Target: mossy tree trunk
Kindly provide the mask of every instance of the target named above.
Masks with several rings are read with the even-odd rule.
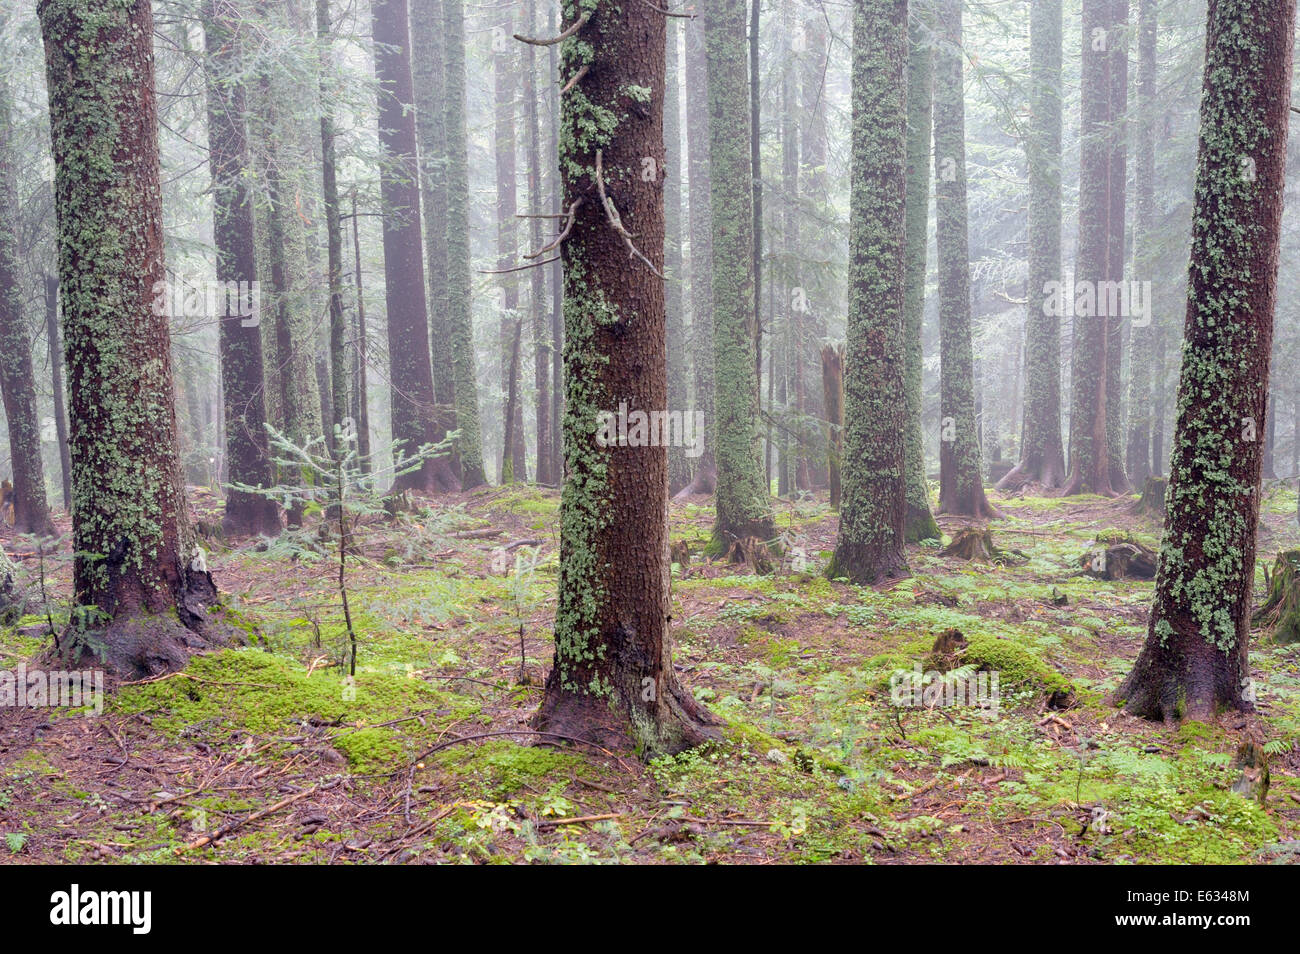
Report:
[[[7,80],[0,78],[0,386],[7,423],[13,482],[14,532],[46,534],[52,532],[45,489],[40,430],[37,415],[34,371],[31,355],[31,334],[24,319],[19,278],[18,244],[20,232],[16,186],[16,160]]]
[[[985,497],[981,472],[981,454],[976,423],[970,289],[965,143],[962,16],[962,0],[936,0],[938,44],[935,54],[934,85],[934,131],[941,372],[940,391],[940,513],[986,518],[997,514]]]
[[[803,25],[804,52],[800,56],[800,80],[803,109],[800,131],[801,205],[811,210],[810,228],[801,236],[802,255],[824,262],[837,253],[831,250],[824,223],[832,216],[827,157],[827,92],[830,40],[829,29],[822,10],[811,10]],[[823,403],[824,391],[817,384],[817,370],[821,365],[821,351],[828,336],[827,323],[829,292],[805,275],[800,282],[802,308],[797,312],[803,349],[802,359],[811,372],[804,377],[803,409],[809,417],[819,420],[831,420]],[[807,484],[800,489],[811,490],[828,486],[827,455],[823,453],[818,434],[814,431],[807,435],[815,445],[807,462]]]
[[[923,331],[925,288],[928,265],[927,259],[933,88],[933,0],[921,0],[912,4],[907,84],[906,251],[904,301],[904,354],[906,511],[903,537],[907,543],[940,538],[940,531],[932,513],[926,472],[922,421],[923,399]]]
[[[904,386],[905,189],[907,173],[908,0],[855,0],[853,25],[851,190],[842,490],[838,536],[828,575],[867,585],[908,575],[903,538],[907,503],[905,460],[906,406],[896,398]]]
[[[844,408],[845,388],[845,345],[825,345],[821,352],[823,396],[827,426],[826,444],[827,448],[827,468],[829,491],[829,503],[832,510],[838,511],[841,505],[842,495],[841,470],[843,458]]]
[[[60,462],[62,497],[65,511],[70,512],[72,503],[71,482],[71,465],[68,441],[68,431],[62,345],[60,339],[58,318],[59,306],[59,289],[57,275],[44,274],[46,336],[49,358],[54,415]]]
[[[396,462],[438,439],[435,427],[437,415],[432,376],[420,216],[419,174],[410,50],[411,44],[406,0],[376,0],[372,4],[375,70],[378,87],[379,139],[385,160],[380,170],[380,184],[384,207],[383,232],[388,339],[391,376],[391,432]],[[420,467],[395,479],[393,491],[410,489],[430,493],[459,489],[446,456],[424,460]]]
[[[73,469],[74,622],[61,644],[67,657],[97,659],[113,671],[129,676],[148,675],[182,667],[191,648],[208,646],[217,633],[210,611],[218,598],[212,577],[192,560],[194,541],[184,497],[178,450],[168,320],[153,307],[165,277],[152,41],[154,25],[148,0],[42,0],[38,9],[45,46],[55,180],[59,264],[71,404],[71,454]]]
[[[749,97],[746,63],[746,21],[744,0],[718,0],[709,4],[704,15],[708,65],[711,180],[712,266],[717,483],[713,549],[721,554],[735,541],[752,535],[766,542],[776,535],[759,448],[754,257],[754,232]]]
[[[1220,709],[1245,709],[1250,606],[1260,499],[1261,442],[1257,433],[1266,409],[1284,188],[1295,16],[1294,0],[1210,0],[1187,304],[1176,430],[1155,598],[1147,642],[1117,695],[1130,712],[1148,718],[1208,720]]]
[[[1030,123],[1025,144],[1029,173],[1027,237],[1028,247],[1028,298],[1025,339],[1026,383],[1020,461],[997,484],[998,489],[1015,490],[1034,482],[1047,490],[1062,486],[1066,476],[1061,427],[1060,356],[1060,317],[1045,301],[1050,284],[1061,280],[1062,45],[1062,6],[1060,0],[1035,0],[1030,9]]]
[[[251,161],[247,139],[245,89],[240,79],[242,42],[238,32],[240,6],[230,0],[210,0],[204,24],[207,54],[205,66],[217,281],[256,286],[254,211],[249,188]],[[227,479],[230,484],[266,488],[275,483],[266,428],[265,388],[260,307],[258,302],[258,321],[251,322],[235,309],[226,309],[219,320],[218,340],[226,420]],[[227,493],[223,523],[226,534],[279,534],[280,516],[275,502],[263,495],[232,488]]]
[[[448,327],[453,369],[457,428],[460,432],[458,443],[462,490],[471,490],[486,483],[482,451],[472,319],[471,296],[472,284],[469,229],[468,137],[466,123],[466,74],[464,13],[462,0],[443,0],[446,80],[447,182]]]
[[[565,478],[561,510],[561,551],[554,662],[534,724],[537,729],[575,736],[615,749],[636,748],[642,755],[677,752],[716,735],[710,716],[678,682],[671,661],[666,447],[602,445],[597,436],[598,416],[626,400],[643,410],[662,409],[667,398],[664,288],[662,278],[664,233],[662,184],[640,176],[646,156],[662,168],[665,15],[652,4],[609,4],[586,0],[566,7],[563,28],[581,24],[562,48],[562,77],[573,86],[564,96],[561,118],[561,158],[566,208],[581,199],[569,236],[562,246],[565,286]],[[603,191],[649,263],[634,259],[601,200]]]

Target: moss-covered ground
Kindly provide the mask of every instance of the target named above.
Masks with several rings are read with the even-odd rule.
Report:
[[[865,589],[820,577],[834,543],[835,518],[822,501],[778,504],[785,556],[775,575],[761,577],[698,557],[674,569],[675,658],[682,680],[726,723],[724,743],[647,764],[588,746],[543,747],[527,729],[551,655],[550,624],[556,606],[557,493],[512,487],[459,496],[359,530],[362,553],[348,568],[351,605],[359,640],[356,677],[346,678],[349,653],[330,548],[310,535],[278,541],[210,541],[208,561],[250,644],[196,657],[181,674],[112,690],[101,716],[53,709],[0,709],[0,861],[393,863],[432,862],[1242,863],[1295,860],[1300,844],[1300,650],[1256,638],[1251,655],[1259,711],[1173,727],[1136,720],[1108,703],[1144,639],[1151,582],[1098,580],[1080,573],[1082,555],[1117,532],[1154,545],[1161,528],[1129,513],[1130,500],[1031,498],[996,500],[1006,518],[991,524],[997,546],[1015,555],[1000,566],[941,558],[937,545],[910,548],[911,579],[882,590]],[[999,707],[894,705],[890,676],[927,663],[936,634],[957,628],[967,641],[959,673],[997,672]],[[1295,492],[1279,485],[1268,493],[1260,539],[1261,564],[1297,542]],[[1234,792],[1233,753],[1247,735],[1265,742],[1272,780],[1264,805]],[[672,536],[701,553],[714,517],[706,500],[672,505]],[[4,666],[32,658],[42,647],[42,619],[31,615],[0,635]],[[54,614],[66,613],[70,570],[66,558],[47,565]],[[36,559],[16,540],[4,543],[32,574]]]

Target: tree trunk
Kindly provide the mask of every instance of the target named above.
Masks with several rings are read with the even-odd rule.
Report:
[[[942,536],[931,510],[925,462],[922,419],[923,401],[923,323],[927,260],[933,84],[932,11],[929,0],[916,3],[909,32],[910,42],[907,79],[906,232],[904,304],[904,388],[906,419],[904,423],[906,503],[904,541],[913,543]]]
[[[441,0],[419,0],[410,6],[410,24],[412,48],[412,67],[422,170],[421,187],[430,326],[434,395],[438,406],[434,435],[440,440],[454,427],[455,386],[448,322],[448,224],[446,94],[446,73],[443,31],[443,13]]]
[[[668,382],[668,410],[687,414],[689,365],[684,308],[682,238],[682,192],[680,100],[681,76],[678,66],[678,19],[667,18],[664,118],[665,154],[664,182],[666,291]],[[669,490],[674,495],[690,482],[690,462],[684,447],[669,447]]]
[[[1249,617],[1260,499],[1261,442],[1255,432],[1263,419],[1268,386],[1284,188],[1295,16],[1295,0],[1210,0],[1183,354],[1175,438],[1155,599],[1146,644],[1117,695],[1131,713],[1150,718],[1208,720],[1220,709],[1247,709]]]
[[[804,53],[802,57],[801,88],[804,106],[800,135],[802,203],[813,210],[813,220],[804,243],[804,254],[824,262],[836,254],[828,240],[826,226],[831,207],[828,179],[826,115],[829,66],[829,28],[821,10],[813,12],[803,25]],[[806,349],[803,359],[808,367],[815,369],[821,367],[821,350],[827,339],[828,290],[807,278],[801,282],[799,320]],[[806,414],[815,419],[831,420],[823,403],[823,389],[816,386],[815,372],[806,376],[802,400]],[[828,485],[827,454],[812,453],[809,462],[810,489],[819,489]]]
[[[1138,35],[1138,71],[1136,88],[1135,197],[1133,275],[1134,281],[1153,280],[1156,257],[1154,227],[1156,88],[1157,0],[1139,0]],[[1126,457],[1127,475],[1135,485],[1141,486],[1151,474],[1152,407],[1153,389],[1161,387],[1155,380],[1155,337],[1158,331],[1153,303],[1147,302],[1147,325],[1131,325],[1130,379]]]
[[[1125,282],[1126,242],[1126,186],[1128,83],[1128,17],[1130,0],[1111,0],[1109,97],[1110,121],[1107,162],[1108,166],[1109,221],[1107,279],[1115,287]],[[1132,489],[1125,471],[1123,427],[1124,411],[1124,394],[1121,375],[1124,337],[1129,317],[1121,310],[1107,319],[1106,400],[1106,443],[1111,490],[1119,495]]]
[[[663,281],[654,272],[663,268],[663,209],[660,183],[642,179],[643,157],[663,163],[664,14],[651,4],[599,5],[584,8],[584,22],[566,45],[584,47],[585,73],[574,82],[578,67],[566,50],[565,78],[575,86],[564,98],[561,168],[565,171],[565,206],[582,199],[563,251],[565,279],[566,480],[563,493],[560,567],[554,662],[534,724],[537,729],[579,737],[611,749],[635,748],[645,756],[676,752],[717,736],[710,717],[676,678],[671,658],[666,448],[657,446],[622,446],[598,439],[598,417],[626,400],[647,411],[663,409],[667,398]],[[613,209],[649,263],[630,259],[626,239],[611,225]],[[594,109],[618,118],[613,127],[592,127],[583,119]],[[633,95],[639,87],[651,91],[645,100]],[[572,7],[563,25],[573,27]]]
[[[439,439],[434,426],[437,415],[432,377],[420,215],[419,175],[410,51],[410,36],[406,0],[373,0],[372,11],[376,78],[379,85],[379,140],[385,159],[379,176],[384,208],[383,235],[389,354],[391,371],[391,428],[395,464]],[[393,491],[409,489],[429,493],[459,489],[446,456],[423,460],[420,467],[395,479]]]
[[[76,612],[59,648],[65,661],[98,663],[125,677],[152,675],[184,666],[190,650],[219,641],[219,623],[211,614],[218,595],[212,578],[193,557],[194,541],[184,497],[178,451],[168,321],[154,303],[165,282],[152,41],[154,25],[148,0],[42,0],[38,7],[46,53],[62,298],[72,422],[74,591]]]
[[[1062,8],[1060,0],[1036,0],[1030,8],[1030,75],[1031,123],[1026,139],[1029,179],[1027,307],[1025,341],[1026,380],[1020,461],[997,484],[998,489],[1015,490],[1034,482],[1046,490],[1061,487],[1066,477],[1061,431],[1060,354],[1060,315],[1046,300],[1053,283],[1061,281],[1061,169],[1062,114],[1061,93],[1062,55]]]
[[[851,194],[850,198],[849,275],[845,383],[842,496],[837,544],[827,572],[831,578],[845,576],[861,586],[904,577],[909,574],[904,551],[904,531],[907,500],[905,461],[907,406],[896,398],[904,388],[904,300],[906,245],[905,208],[907,157],[908,0],[855,0],[853,33]]]
[[[495,108],[494,141],[496,164],[496,199],[497,267],[501,270],[513,269],[518,263],[518,243],[515,108],[517,66],[509,14],[493,31]],[[500,292],[499,337],[502,384],[502,410],[512,416],[503,422],[503,438],[510,437],[509,443],[503,443],[501,466],[501,482],[527,481],[526,456],[523,428],[522,402],[510,398],[511,393],[518,395],[518,362],[511,357],[516,328],[521,318],[519,308],[519,272],[507,271],[497,276]]]
[[[256,280],[254,214],[249,187],[251,161],[245,123],[245,90],[238,76],[242,69],[241,40],[237,35],[241,6],[231,0],[210,0],[205,19],[208,126],[218,281],[249,289],[247,301],[241,292],[237,297],[252,308],[224,309],[217,328],[226,422],[226,462],[229,484],[268,489],[275,483],[266,428],[260,289]],[[226,535],[278,535],[281,526],[275,500],[234,486],[227,492],[223,527]]]
[[[703,24],[698,18],[687,23],[685,37],[687,117],[687,169],[689,194],[688,225],[690,247],[691,331],[693,354],[694,411],[703,415],[705,425],[704,450],[695,463],[693,480],[681,494],[712,494],[716,489],[717,468],[715,452],[717,433],[715,414],[712,278],[712,233],[708,109],[708,69]]]
[[[482,453],[472,321],[471,296],[472,283],[469,241],[469,195],[466,114],[466,73],[463,0],[443,0],[446,79],[447,179],[448,323],[453,369],[462,489],[468,491],[486,483]]]
[[[935,55],[934,88],[934,131],[941,370],[940,512],[982,518],[998,514],[985,498],[981,473],[981,452],[976,424],[968,243],[961,0],[937,0],[938,35],[941,41]]]
[[[529,269],[530,285],[529,301],[534,353],[534,380],[536,391],[536,411],[535,415],[537,442],[536,480],[541,486],[555,486],[558,482],[554,473],[554,435],[551,419],[552,403],[550,381],[552,343],[550,322],[545,299],[545,274],[541,266]],[[536,53],[536,47],[528,43],[525,47],[525,66],[523,84],[528,140],[528,194],[529,230],[533,252],[542,247],[542,170]],[[535,34],[537,27],[536,0],[528,0],[528,33]]]
[[[1127,60],[1119,39],[1124,10],[1116,11],[1116,0],[1084,0],[1082,19],[1082,97],[1080,143],[1079,232],[1074,295],[1066,282],[1062,294],[1049,302],[1049,307],[1061,306],[1073,316],[1071,391],[1070,472],[1064,494],[1088,493],[1112,495],[1123,489],[1114,485],[1108,415],[1118,412],[1117,394],[1112,397],[1113,371],[1111,359],[1118,356],[1112,337],[1119,334],[1122,319],[1111,306],[1118,300],[1105,292],[1117,270],[1122,278],[1122,224],[1115,221],[1117,212],[1122,220],[1124,183],[1113,181],[1119,122],[1114,111],[1116,74]],[[1126,0],[1117,0],[1126,11]]]
[[[16,187],[16,163],[7,79],[0,78],[0,389],[7,421],[13,481],[13,527],[16,533],[49,534],[53,533],[45,490],[40,431],[36,406],[35,381],[32,359],[31,336],[24,320],[19,279],[18,243],[21,232]]]
[[[757,337],[755,298],[752,168],[750,145],[749,91],[746,83],[745,0],[718,0],[707,7],[704,18],[709,65],[708,76],[711,178],[713,322],[714,326],[717,486],[717,514],[711,549],[722,554],[737,540],[752,536],[767,542],[775,536],[772,513],[764,480],[758,440],[758,386],[755,344]]]
[[[320,117],[322,168],[322,192],[327,248],[327,280],[329,323],[329,367],[330,431],[326,434],[334,447],[333,428],[337,427],[343,440],[349,440],[356,427],[346,426],[349,417],[348,370],[345,347],[347,332],[343,301],[342,275],[343,267],[341,206],[338,189],[334,117],[331,102],[333,91],[327,77],[323,76],[321,93],[322,113]],[[331,68],[333,61],[329,52],[333,37],[329,0],[317,0],[317,25],[318,37],[324,48],[324,67]],[[335,454],[343,454],[344,448],[335,447]]]
[[[51,382],[54,410],[54,418],[60,463],[63,509],[70,514],[72,503],[71,480],[71,465],[68,438],[66,399],[63,368],[63,348],[60,341],[58,317],[59,309],[59,287],[57,275],[45,274],[44,279],[47,347],[50,360]]]

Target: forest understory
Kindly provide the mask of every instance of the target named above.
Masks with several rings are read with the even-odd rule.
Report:
[[[672,504],[674,658],[679,678],[723,723],[723,742],[646,763],[578,741],[541,738],[529,729],[553,653],[559,494],[518,485],[421,501],[412,512],[368,518],[358,530],[346,582],[358,641],[355,686],[345,681],[350,650],[337,594],[337,556],[312,527],[278,539],[206,540],[208,566],[247,635],[248,646],[197,655],[182,672],[109,689],[102,715],[52,708],[11,710],[0,726],[0,855],[12,863],[710,863],[1293,863],[1300,851],[1300,649],[1253,633],[1250,660],[1258,711],[1169,726],[1133,718],[1108,701],[1142,647],[1153,597],[1151,580],[1101,580],[1084,572],[1099,546],[1121,540],[1157,547],[1160,522],[1134,513],[1134,498],[989,496],[1004,516],[990,523],[997,562],[967,561],[928,545],[908,547],[911,578],[874,590],[824,578],[838,525],[824,498],[777,502],[777,528],[787,548],[770,575],[702,557],[714,516],[707,497]],[[999,672],[1000,708],[897,706],[890,698],[893,672],[932,667],[935,638],[955,628],[966,643],[946,664]],[[1300,544],[1290,481],[1265,484],[1255,591],[1258,603],[1273,555]],[[0,633],[6,667],[37,658],[49,644],[44,606]],[[71,593],[71,554],[45,555],[46,593],[57,626]],[[1235,753],[1249,739],[1268,753],[1265,785],[1243,785]],[[34,580],[40,558],[9,533],[3,546]],[[220,500],[192,488],[197,519],[219,523]],[[945,545],[965,522],[941,517]]]

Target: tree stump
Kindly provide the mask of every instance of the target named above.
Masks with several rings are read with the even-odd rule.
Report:
[[[947,672],[960,666],[962,657],[968,645],[968,641],[958,628],[950,628],[940,633],[936,638],[931,650],[924,663],[924,669]]]
[[[743,563],[749,565],[755,575],[769,575],[775,570],[769,549],[764,542],[753,536],[749,536],[733,542],[726,555],[727,562],[738,564]]]
[[[1251,740],[1245,740],[1239,747],[1234,760],[1234,767],[1242,773],[1231,786],[1231,790],[1247,798],[1258,801],[1262,807],[1265,803],[1270,783],[1270,775],[1266,755],[1261,747]]]
[[[1165,499],[1168,481],[1163,477],[1149,477],[1145,480],[1140,498],[1133,505],[1131,510],[1134,514],[1152,517],[1163,520],[1165,515]]]
[[[984,562],[1002,562],[1006,555],[994,545],[990,531],[985,527],[967,527],[957,531],[948,547],[941,551],[942,556],[952,556],[969,561]]]
[[[1080,561],[1086,575],[1099,579],[1116,580],[1129,578],[1142,579],[1153,579],[1156,572],[1158,553],[1144,545],[1133,541],[1126,541],[1103,546],[1082,555]]]
[[[1300,641],[1300,586],[1297,581],[1297,574],[1300,569],[1300,550],[1289,550],[1278,554],[1269,582],[1267,599],[1252,617],[1252,625],[1264,629],[1275,643],[1285,645]]]

